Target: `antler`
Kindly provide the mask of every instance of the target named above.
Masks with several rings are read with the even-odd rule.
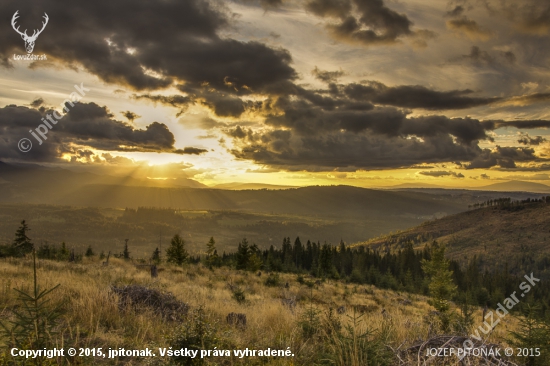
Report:
[[[48,23],[49,19],[48,15],[45,13],[46,14],[42,17],[46,20],[43,23],[42,21],[43,26],[41,30],[34,30],[34,32],[32,36],[28,38],[35,39],[41,34],[41,33],[45,28]]]
[[[14,30],[22,36],[28,37],[27,33],[26,35],[26,29],[24,33],[20,31],[19,32],[19,27],[18,25],[16,29],[16,21],[19,17],[18,15],[18,11],[16,11],[12,18],[11,24]]]

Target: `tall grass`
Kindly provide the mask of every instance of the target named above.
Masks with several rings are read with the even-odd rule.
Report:
[[[38,280],[45,289],[59,284],[58,289],[50,294],[54,303],[66,302],[66,309],[57,326],[54,343],[63,346],[141,349],[167,346],[179,325],[163,318],[151,310],[139,311],[119,307],[118,298],[110,289],[113,285],[136,284],[172,293],[176,298],[188,304],[192,311],[201,308],[204,322],[215,325],[215,337],[225,349],[285,349],[290,346],[295,357],[261,359],[250,358],[225,360],[227,365],[319,365],[323,364],[350,365],[384,365],[385,360],[393,360],[386,345],[409,345],[428,336],[429,326],[423,319],[431,309],[425,297],[381,290],[368,285],[352,285],[336,281],[327,281],[313,288],[299,282],[295,275],[280,273],[280,284],[288,283],[290,287],[266,285],[265,279],[251,273],[223,268],[208,269],[200,264],[183,267],[162,266],[158,278],[151,279],[149,271],[135,266],[129,261],[111,257],[109,266],[102,266],[99,260],[85,257],[82,263],[74,263],[37,260]],[[30,290],[33,284],[32,262],[29,258],[0,259],[0,315],[6,319],[13,319],[18,305],[16,293],[11,288]],[[308,334],[303,332],[302,316],[309,308],[318,311],[320,324],[315,332]],[[69,361],[89,364],[106,362],[140,364],[144,360],[123,358],[112,360],[89,358]],[[247,314],[247,325],[245,329],[227,324],[226,315],[231,312]],[[502,327],[496,329],[490,337],[502,339],[508,329],[516,327],[511,316]],[[247,301],[236,301],[230,285],[240,287]],[[294,308],[282,300],[291,298],[297,300]],[[334,310],[344,306],[348,312],[339,315]],[[481,310],[477,308],[473,319],[481,319]],[[401,305],[405,297],[412,301],[410,305]],[[157,359],[159,365],[171,361]]]

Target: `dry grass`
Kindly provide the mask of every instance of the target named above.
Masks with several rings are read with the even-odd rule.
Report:
[[[211,271],[201,265],[191,265],[184,268],[166,267],[156,279],[151,279],[148,272],[120,259],[112,258],[109,266],[102,266],[99,260],[87,260],[79,264],[38,260],[39,285],[44,288],[62,284],[52,295],[54,302],[66,301],[66,313],[63,319],[62,334],[58,340],[59,344],[81,347],[91,347],[139,349],[163,347],[167,345],[166,336],[175,325],[152,311],[138,312],[118,308],[118,297],[110,290],[113,285],[137,284],[171,293],[179,300],[189,305],[191,309],[203,308],[210,322],[216,325],[226,347],[238,349],[286,349],[289,345],[296,357],[272,359],[260,364],[277,365],[312,364],[316,360],[320,338],[304,339],[299,323],[301,314],[308,308],[315,308],[323,315],[330,309],[346,306],[346,314],[335,315],[345,325],[353,308],[364,313],[363,320],[368,327],[375,328],[385,325],[392,328],[391,337],[387,342],[390,346],[403,348],[429,336],[430,326],[424,319],[432,309],[421,296],[378,289],[372,286],[353,285],[335,281],[328,281],[311,288],[298,284],[296,275],[281,274],[281,283],[289,282],[289,287],[268,287],[263,284],[266,274],[260,277],[255,274],[222,268]],[[32,277],[31,262],[27,259],[1,259],[0,264],[0,318],[10,317],[17,304],[14,288],[30,290]],[[508,330],[516,327],[516,320],[510,315],[491,334],[489,341],[497,343],[506,337]],[[227,325],[225,318],[229,312],[244,313],[247,317],[247,329]],[[84,363],[103,362],[137,364],[145,363],[144,359],[89,360]],[[233,299],[230,285],[239,287],[244,290],[246,301],[240,304]],[[252,364],[250,359],[232,359],[225,364]],[[297,302],[295,307],[284,305],[282,299],[294,298]],[[481,325],[481,310],[477,309],[474,319]],[[410,304],[403,304],[404,299],[411,300]]]

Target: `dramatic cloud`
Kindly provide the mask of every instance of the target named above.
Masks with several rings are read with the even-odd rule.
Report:
[[[294,79],[297,73],[289,65],[291,58],[287,51],[274,49],[257,42],[243,42],[218,36],[219,31],[227,26],[229,15],[222,7],[202,0],[175,1],[122,0],[116,2],[105,0],[82,3],[77,7],[69,1],[45,0],[38,5],[7,0],[0,3],[0,11],[4,14],[13,14],[18,9],[24,26],[40,19],[46,9],[50,18],[59,20],[42,35],[35,51],[47,54],[49,58],[68,67],[81,66],[107,83],[117,83],[136,90],[152,90],[166,87],[176,82],[183,82],[197,86],[207,84],[218,89],[229,90],[225,81],[229,78],[241,89],[259,92]],[[15,32],[1,32],[0,37],[0,56],[5,66],[10,63],[9,59],[13,54],[21,52],[22,42]]]
[[[507,121],[500,120],[496,121],[485,121],[486,127],[488,129],[503,128],[508,127],[512,127],[520,129],[527,129],[546,128],[550,128],[550,120],[521,120]]]
[[[194,104],[194,101],[189,96],[175,95],[168,96],[162,95],[157,95],[145,94],[141,95],[133,94],[131,98],[138,100],[148,100],[154,103],[159,103],[171,106],[179,110],[176,116],[180,116],[181,114],[185,113],[191,104]]]
[[[357,43],[365,45],[390,44],[396,43],[400,37],[413,35],[415,33],[411,29],[412,23],[406,15],[397,13],[385,6],[383,0],[311,0],[306,3],[306,9],[312,13],[320,17],[339,20],[335,23],[330,21],[325,24],[332,36],[346,42]]]
[[[520,138],[518,139],[518,143],[526,145],[539,145],[544,142],[548,140],[547,139],[541,136],[532,137],[527,134],[522,134]]]
[[[175,141],[174,136],[164,124],[154,122],[142,129],[137,129],[125,123],[115,120],[105,107],[101,107],[94,103],[78,103],[59,119],[56,124],[50,123],[52,127],[49,131],[43,121],[52,121],[47,116],[59,115],[57,111],[49,110],[40,111],[18,106],[7,106],[0,109],[0,130],[2,134],[0,141],[0,159],[19,159],[41,161],[56,161],[65,153],[75,153],[84,158],[90,149],[77,148],[77,146],[85,146],[96,149],[110,151],[136,151],[165,152],[179,154],[196,154],[206,152],[206,150],[192,148],[178,149],[174,148]],[[18,149],[18,141],[23,138],[29,138],[33,144],[31,151],[24,153]],[[35,132],[36,136],[41,136],[42,144],[31,136],[28,130],[35,130],[42,123],[44,132],[48,131],[43,136]]]
[[[534,149],[525,147],[502,147],[498,146],[494,149],[483,149],[482,153],[473,160],[470,164],[466,165],[466,169],[487,168],[498,166],[502,168],[516,168],[516,162],[529,162],[539,160],[535,153]]]
[[[327,71],[319,70],[316,66],[315,68],[312,72],[312,73],[317,79],[326,83],[333,83],[337,82],[339,78],[345,75],[345,72],[341,70],[337,71]]]
[[[375,103],[408,108],[420,108],[433,110],[458,109],[462,109],[491,104],[501,100],[499,97],[486,98],[480,97],[469,97],[468,95],[473,94],[473,90],[455,90],[442,92],[429,89],[418,85],[389,87],[383,84],[375,82],[370,82],[366,84],[350,84],[344,87],[344,93],[349,97],[356,100],[368,100]]]
[[[138,115],[133,112],[129,111],[123,111],[125,112],[121,112],[123,116],[131,122],[132,122],[136,119],[140,118],[141,116]]]
[[[462,173],[458,173],[449,171],[422,171],[417,173],[425,176],[438,177],[446,177],[448,176],[456,178],[464,178],[464,176]]]

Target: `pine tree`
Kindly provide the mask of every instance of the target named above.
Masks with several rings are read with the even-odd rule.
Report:
[[[254,272],[262,268],[263,264],[260,251],[256,244],[254,244],[249,248],[250,255],[247,269]]]
[[[457,287],[453,282],[453,272],[449,268],[450,261],[445,258],[445,253],[446,249],[444,245],[439,246],[435,241],[431,248],[431,256],[430,260],[422,260],[422,268],[429,279],[429,291],[432,298],[427,302],[441,313],[442,329],[447,332],[450,323],[450,318],[447,313],[450,307],[449,301],[456,291]]]
[[[325,243],[322,247],[319,256],[319,275],[323,277],[330,276],[332,273],[333,266],[332,261],[332,251],[329,245]]]
[[[92,245],[88,246],[87,251],[86,249],[85,256],[87,257],[91,257],[95,255],[95,252],[94,254],[92,247],[90,246]]]
[[[170,245],[166,252],[166,258],[167,262],[175,264],[179,266],[183,265],[187,260],[189,255],[185,248],[185,242],[177,233],[171,240]]]
[[[65,242],[62,242],[61,247],[59,254],[59,260],[67,260],[69,257],[70,253],[67,247]]]
[[[29,231],[28,225],[26,223],[24,219],[15,234],[15,238],[13,242],[12,247],[13,255],[18,256],[23,256],[28,253],[32,252],[34,247],[30,239],[27,235],[27,231]]]
[[[512,344],[523,349],[540,349],[541,355],[538,357],[530,353],[525,360],[527,366],[532,366],[547,365],[548,357],[550,350],[550,325],[547,320],[542,319],[539,314],[541,310],[540,306],[528,304],[522,308],[522,317],[519,319],[520,323],[519,331],[511,331],[512,338]]]
[[[207,266],[211,268],[216,265],[217,265],[218,261],[218,257],[217,252],[215,245],[215,241],[213,237],[211,237],[209,241],[206,245],[207,246],[206,255],[206,260]]]
[[[302,267],[303,247],[302,245],[299,237],[298,236],[295,240],[294,245],[294,254],[295,266],[299,271]]]
[[[161,260],[160,255],[161,257],[161,253],[158,247],[157,247],[153,253],[151,259],[151,261],[155,264],[160,264]]]
[[[236,265],[236,269],[247,270],[249,266],[250,257],[251,255],[249,246],[248,242],[246,238],[242,238],[244,239],[239,243],[238,248],[236,255],[236,259],[237,261]]]

